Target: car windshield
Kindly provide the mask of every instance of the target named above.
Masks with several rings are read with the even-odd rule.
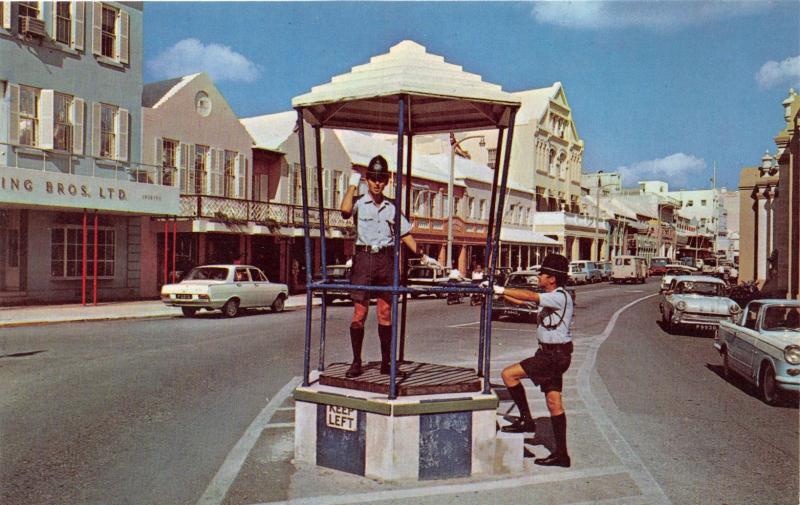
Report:
[[[433,278],[433,270],[429,268],[413,268],[409,270],[408,277],[411,278],[422,278],[429,279]]]
[[[684,269],[669,269],[666,271],[666,275],[673,275],[671,276],[679,275],[683,275],[687,273],[688,271]]]
[[[704,282],[686,281],[678,284],[676,289],[676,293],[691,294],[697,294],[711,296],[719,296],[723,294],[722,285],[710,282]]]
[[[652,258],[651,261],[651,267],[662,267],[666,265],[667,265],[668,261],[666,258]]]
[[[184,280],[215,280],[219,281],[227,279],[229,270],[227,268],[219,267],[198,267],[191,270]]]
[[[523,287],[527,288],[534,287],[538,286],[538,279],[536,275],[530,274],[513,274],[508,277],[506,284],[506,287]]]
[[[770,306],[766,308],[764,316],[764,321],[761,328],[768,331],[781,331],[785,330],[800,331],[800,307],[786,306],[779,305],[777,306]]]

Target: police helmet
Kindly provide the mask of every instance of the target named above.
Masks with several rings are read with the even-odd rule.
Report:
[[[368,165],[366,173],[366,178],[382,182],[388,181],[389,177],[389,168],[388,163],[384,157],[379,154],[371,159]]]
[[[565,284],[568,277],[569,267],[569,261],[565,256],[558,254],[550,254],[545,257],[541,267],[541,272],[556,277],[558,285],[562,285]]]

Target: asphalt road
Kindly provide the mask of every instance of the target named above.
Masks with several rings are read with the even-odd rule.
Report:
[[[257,313],[230,320],[211,315],[202,318],[64,324],[3,330],[0,341],[0,503],[195,504],[233,446],[266,404],[288,381],[302,373],[305,310],[301,309],[281,314]],[[627,310],[598,353],[599,397],[609,415],[673,503],[797,503],[798,414],[797,407],[769,407],[721,378],[710,338],[664,334],[656,324],[655,298]],[[477,359],[477,308],[464,304],[448,306],[440,299],[410,301],[407,358],[424,356],[439,363]],[[602,334],[612,312],[631,301],[656,291],[656,281],[643,286],[615,286],[607,284],[579,287],[575,337]],[[349,360],[350,354],[347,332],[352,307],[339,303],[329,310],[326,362]],[[494,324],[494,352],[527,348],[534,340],[531,325],[504,321]],[[368,337],[365,344],[366,359],[378,359],[377,339]],[[320,310],[313,310],[316,343]],[[375,334],[373,314],[366,335]],[[270,482],[260,479],[254,485],[270,486]]]

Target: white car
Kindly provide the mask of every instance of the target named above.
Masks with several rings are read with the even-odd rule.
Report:
[[[673,278],[668,289],[663,292],[659,305],[662,324],[668,332],[680,325],[700,327],[717,327],[721,321],[733,321],[741,311],[738,304],[726,296],[726,284],[721,280],[712,276],[684,275]]]
[[[235,317],[241,309],[250,308],[270,307],[274,312],[281,312],[288,297],[288,287],[284,284],[270,282],[259,268],[247,265],[205,265],[193,268],[179,283],[164,285],[161,290],[161,299],[166,305],[180,307],[184,315],[188,317],[194,316],[199,309],[220,310],[227,317]]]
[[[741,376],[757,388],[762,399],[769,404],[777,403],[782,392],[800,392],[800,301],[783,299],[759,299],[749,302],[739,319],[721,322],[715,336],[714,346],[721,354],[723,361],[723,373],[728,380],[732,371]]]
[[[660,291],[666,290],[669,286],[674,277],[681,275],[692,275],[696,273],[697,269],[680,264],[666,264],[666,270],[662,277],[660,285]]]

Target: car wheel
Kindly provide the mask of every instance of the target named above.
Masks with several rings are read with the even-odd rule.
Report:
[[[271,310],[274,312],[281,312],[284,310],[285,300],[283,295],[279,295],[275,300],[271,306]],[[331,301],[327,302],[329,305],[332,301],[332,298]]]
[[[769,405],[773,405],[778,404],[779,396],[776,384],[775,373],[771,365],[767,364],[763,368],[760,375],[759,388],[760,395],[763,401]]]
[[[671,333],[673,329],[673,325],[672,324],[671,319],[665,310],[661,310],[662,319],[662,323],[664,328],[667,333]]]
[[[722,354],[723,368],[723,377],[728,381],[730,381],[732,377],[732,371],[730,367],[730,359],[728,355],[727,349],[725,349]]]
[[[198,309],[190,307],[182,307],[181,309],[184,316],[187,317],[193,317],[197,314]]]
[[[236,299],[231,299],[226,302],[222,308],[222,312],[225,317],[229,318],[233,318],[237,316],[239,312],[239,301]]]

